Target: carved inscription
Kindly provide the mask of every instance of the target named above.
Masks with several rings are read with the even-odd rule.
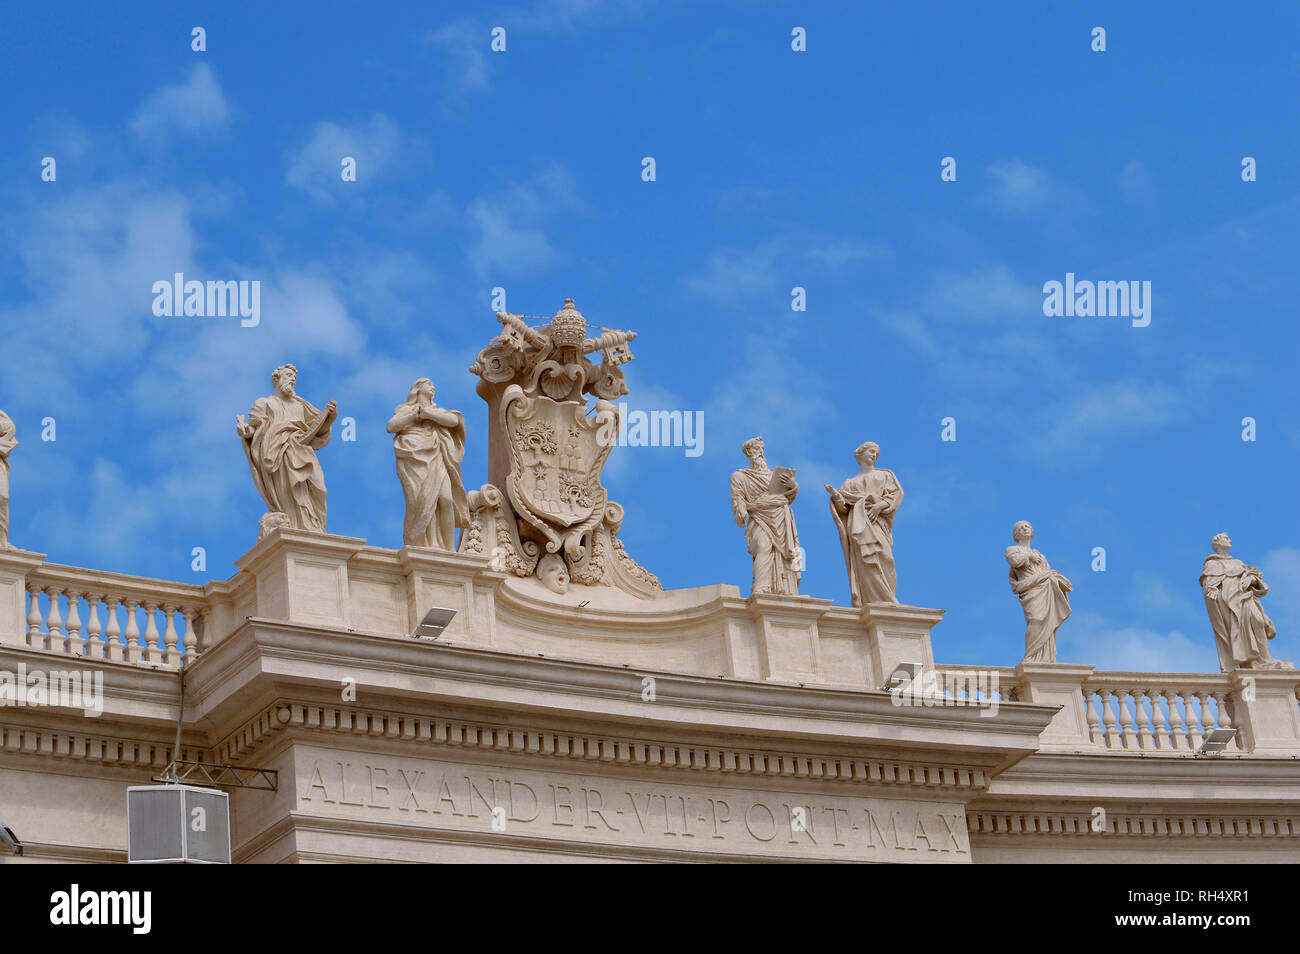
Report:
[[[694,851],[869,860],[969,862],[969,851],[963,807],[960,803],[754,790],[750,789],[636,782],[578,774],[542,772],[425,760],[379,759],[360,753],[299,750],[298,800],[302,811],[457,829]]]

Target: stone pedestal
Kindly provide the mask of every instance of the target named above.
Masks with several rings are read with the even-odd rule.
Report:
[[[454,610],[456,615],[443,633],[445,638],[492,646],[495,629],[494,590],[508,573],[490,569],[485,558],[418,547],[405,547],[397,554],[406,582],[406,594],[411,632],[431,607],[439,607]]]
[[[1236,669],[1230,675],[1233,691],[1233,722],[1240,732],[1240,743],[1244,751],[1257,755],[1275,755],[1281,757],[1294,757],[1300,749],[1300,710],[1297,705],[1296,689],[1300,681],[1300,673],[1294,670],[1254,670]]]
[[[347,561],[363,549],[366,540],[283,528],[272,531],[235,563],[256,580],[255,616],[271,619],[330,626],[348,629],[353,625]]]
[[[861,614],[866,630],[872,672],[868,674],[872,683],[868,688],[879,689],[901,662],[921,663],[927,669],[933,669],[934,661],[930,636],[931,629],[941,621],[945,611],[893,603],[870,603],[862,607]]]
[[[0,642],[25,646],[27,629],[26,584],[27,574],[45,560],[45,554],[10,548],[0,549]]]
[[[759,678],[779,681],[814,682],[819,680],[820,666],[818,620],[832,601],[822,599],[755,594],[747,600],[755,624],[760,668]]]
[[[1091,666],[1060,663],[1022,663],[1016,666],[1018,701],[1060,707],[1059,711],[1040,737],[1043,748],[1066,747],[1072,749],[1095,748],[1089,737],[1086,709],[1082,689],[1084,680],[1091,675],[1095,667]]]

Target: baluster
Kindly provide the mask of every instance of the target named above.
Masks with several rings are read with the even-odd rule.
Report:
[[[1136,713],[1139,748],[1147,752],[1154,748],[1154,740],[1151,730],[1151,720],[1144,705],[1146,694],[1144,689],[1136,688],[1132,692]]]
[[[181,612],[185,621],[185,632],[183,640],[184,652],[187,665],[192,664],[199,652],[196,628],[199,612],[191,607],[183,607]]]
[[[1217,709],[1217,725],[1223,729],[1231,729],[1235,728],[1231,719],[1227,703],[1227,693],[1223,689],[1212,693]],[[1235,750],[1239,750],[1238,743],[1236,739],[1228,745]]]
[[[1103,716],[1105,731],[1106,745],[1110,748],[1120,748],[1121,744],[1118,723],[1113,707],[1111,690],[1102,688],[1099,692],[1103,703]]]
[[[1148,689],[1145,693],[1151,702],[1152,710],[1152,733],[1155,749],[1169,749],[1165,718],[1160,705],[1162,697],[1159,691]]]
[[[1196,711],[1196,706],[1193,705],[1194,693],[1190,691],[1181,693],[1184,700],[1185,722],[1186,722],[1189,747],[1192,751],[1198,750],[1203,742],[1204,737]]]
[[[1170,748],[1174,750],[1186,748],[1186,739],[1183,729],[1183,722],[1177,708],[1177,694],[1172,690],[1164,690],[1163,692],[1168,704]]]
[[[68,618],[66,624],[67,637],[66,652],[75,655],[81,655],[84,642],[81,636],[82,623],[79,611],[79,602],[82,595],[78,592],[70,589],[67,593],[68,607]]]
[[[1116,690],[1119,704],[1119,713],[1124,749],[1137,749],[1137,734],[1132,725],[1133,719],[1128,710],[1128,697],[1130,690],[1121,688]]]
[[[1090,741],[1095,744],[1104,745],[1104,737],[1098,727],[1099,723],[1099,716],[1095,695],[1085,688],[1083,692]]]
[[[137,663],[141,661],[142,653],[139,643],[140,634],[136,617],[136,609],[140,605],[138,600],[128,599],[123,602],[126,613],[127,625],[123,635],[126,643],[126,662]]]
[[[120,600],[111,596],[104,599],[107,605],[107,626],[105,632],[107,644],[107,659],[115,661],[122,661],[124,653],[124,648],[120,640],[121,632],[118,621],[117,610]]]
[[[156,620],[157,603],[149,601],[143,604],[146,616],[145,645],[145,661],[152,664],[161,663],[160,640]]]
[[[62,593],[61,589],[53,587],[47,587],[45,591],[49,599],[49,611],[47,615],[47,634],[45,648],[62,653],[65,649],[62,627],[62,619],[59,606],[59,598]]]
[[[93,594],[86,594],[88,619],[86,629],[88,640],[88,657],[101,660],[104,656],[104,644],[100,637],[101,631],[101,626],[99,618],[99,606],[100,596]]]
[[[1209,697],[1208,691],[1204,690],[1197,690],[1195,693],[1200,703],[1200,713],[1203,730],[1207,737],[1211,730],[1217,728],[1214,712],[1209,705],[1208,697]]]
[[[163,656],[164,665],[171,667],[180,667],[180,658],[177,648],[179,636],[175,626],[176,606],[164,604],[162,608],[166,622],[164,637],[164,644],[165,648]]]
[[[41,589],[38,585],[32,584],[27,587],[30,598],[30,606],[27,618],[28,628],[28,646],[32,648],[43,648],[43,637],[41,631],[43,619],[39,604]]]

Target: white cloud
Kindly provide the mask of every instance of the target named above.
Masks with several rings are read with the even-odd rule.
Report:
[[[1021,214],[1033,212],[1045,207],[1052,201],[1056,191],[1049,176],[1044,172],[1019,160],[1004,160],[991,165],[986,172],[995,180],[991,196],[994,203],[1004,210]]]
[[[460,86],[466,89],[485,89],[488,85],[487,57],[490,51],[491,29],[474,20],[462,18],[451,22],[429,33],[428,40],[443,54],[449,73]]]
[[[1043,333],[1025,329],[1026,320],[1041,316],[1042,295],[1036,288],[1020,281],[1007,266],[995,266],[959,273],[938,273],[913,301],[895,308],[873,309],[881,324],[930,357],[940,359],[953,354],[953,335],[980,325],[978,336],[971,342],[971,348],[986,352],[1001,351],[1006,343],[1009,352],[1023,360],[1030,356]],[[1003,369],[967,360],[964,354],[959,362],[962,375],[1005,377]],[[955,377],[944,372],[946,380]]]
[[[811,277],[833,273],[847,266],[887,254],[886,247],[850,237],[821,238],[800,236],[768,239],[749,249],[723,249],[712,255],[705,272],[687,279],[687,289],[721,304],[735,304],[759,298],[788,301],[793,286],[805,284]]]
[[[223,93],[210,67],[205,63],[199,63],[192,68],[184,81],[178,84],[162,87],[149,96],[139,109],[131,124],[133,132],[142,139],[162,138],[173,131],[194,135],[223,128],[229,120],[230,111]]]
[[[1094,613],[1076,611],[1061,627],[1058,633],[1058,660],[1093,665],[1100,670],[1160,672],[1218,672],[1219,666],[1212,632],[1207,621],[1203,632],[1198,631],[1194,639],[1176,630],[1164,634],[1139,626],[1119,626]]]
[[[507,51],[513,36],[533,36],[573,31],[584,21],[590,21],[595,15],[608,11],[631,11],[640,6],[638,0],[615,2],[608,0],[543,0],[528,6],[504,9],[494,13],[491,22],[462,16],[429,32],[425,38],[443,57],[448,76],[463,90],[484,90],[490,85],[491,75],[488,56],[500,55],[491,50],[492,30],[499,26],[506,30]]]
[[[1300,628],[1300,549],[1293,547],[1281,547],[1268,552],[1259,565],[1270,591],[1268,596],[1264,598],[1263,606],[1274,620],[1281,636]]]
[[[764,296],[774,297],[780,293],[785,278],[793,272],[793,264],[788,258],[790,251],[786,243],[779,240],[768,240],[749,250],[724,249],[714,254],[704,274],[687,279],[687,288],[716,302],[734,304],[742,300]],[[788,286],[784,293],[789,295]]]
[[[102,187],[74,191],[61,198],[21,206],[7,218],[6,230],[15,233],[27,298],[12,306],[0,306],[0,315],[12,353],[24,355],[24,361],[9,364],[8,380],[18,389],[38,394],[53,388],[76,395],[83,390],[88,371],[137,356],[150,335],[153,282],[193,268],[195,243],[189,199],[165,190],[147,194],[125,183],[110,183]],[[77,342],[76,348],[51,347],[52,342]]]
[[[513,185],[502,192],[478,197],[469,203],[465,214],[476,236],[471,242],[467,253],[472,266],[481,277],[512,275],[558,262],[563,257],[552,245],[543,228],[547,219],[556,213],[581,207],[571,176],[559,166],[551,165],[527,183]]]
[[[1145,433],[1175,421],[1187,411],[1187,394],[1167,384],[1138,380],[1122,380],[1099,383],[1080,383],[1067,398],[1044,405],[1035,415],[1038,426],[1032,429],[1037,436],[1033,447],[1039,455],[1051,459],[1064,452],[1091,447],[1099,441]]]
[[[285,180],[288,185],[303,190],[319,201],[330,202],[346,190],[365,189],[379,179],[403,150],[412,147],[404,143],[402,134],[396,123],[386,115],[376,113],[365,123],[348,125],[326,121],[316,122],[311,138],[291,155]],[[341,178],[342,161],[346,156],[356,160],[356,181],[347,183]]]
[[[709,434],[705,455],[712,457],[733,455],[743,464],[740,448],[745,439],[762,434],[774,464],[813,451],[816,437],[838,413],[824,376],[797,358],[800,329],[790,324],[771,323],[766,329],[756,329],[738,337],[739,350],[730,347],[731,362],[717,374],[718,383],[705,408]]]
[[[1146,570],[1139,570],[1134,573],[1133,579],[1136,596],[1141,605],[1150,610],[1163,611],[1185,606],[1196,593],[1194,583],[1191,589],[1184,587],[1182,592],[1176,592],[1164,577],[1159,574]]]

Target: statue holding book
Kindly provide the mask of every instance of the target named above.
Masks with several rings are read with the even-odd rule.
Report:
[[[893,554],[893,521],[903,497],[901,485],[892,471],[874,466],[881,450],[875,442],[867,441],[855,450],[854,455],[860,467],[860,473],[846,480],[838,489],[828,484],[824,485],[830,496],[830,508],[838,533],[848,572],[852,605],[856,607],[877,602],[896,603],[897,579]]]
[[[291,363],[279,367],[271,374],[275,393],[255,401],[246,420],[243,415],[236,415],[237,426],[256,487],[267,505],[269,514],[282,514],[286,520],[262,521],[262,529],[278,524],[309,531],[326,532],[326,490],[322,468],[315,452],[328,444],[337,410],[335,402],[331,399],[321,411],[294,393],[297,370]]]
[[[731,495],[734,516],[738,525],[744,527],[748,550],[753,558],[753,594],[797,595],[802,566],[800,548],[791,506],[799,491],[792,468],[769,469],[765,459],[765,447],[762,437],[754,437],[743,444],[742,451],[750,462],[747,468],[734,472],[731,479]]]

